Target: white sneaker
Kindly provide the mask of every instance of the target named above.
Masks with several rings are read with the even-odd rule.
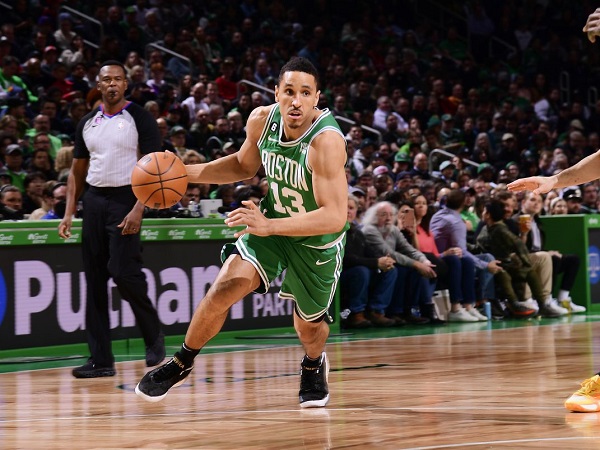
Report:
[[[479,312],[476,307],[473,306],[471,309],[465,309],[465,311],[474,317],[477,318],[478,321],[487,321],[488,319],[487,317]]]
[[[547,300],[546,299],[545,306],[546,308],[551,311],[557,313],[561,315],[566,315],[570,312],[566,308],[560,307],[556,298],[552,298]]]
[[[530,298],[525,301],[519,302],[517,303],[521,304],[527,307],[527,308],[535,310],[536,312],[539,311],[539,306],[537,302],[532,298]]]
[[[572,299],[568,298],[561,301],[561,306],[568,310],[572,313],[581,313],[586,312],[586,308],[583,306],[573,303]]]
[[[448,322],[478,322],[479,319],[472,315],[462,307],[458,311],[454,312],[450,311],[448,314]]]

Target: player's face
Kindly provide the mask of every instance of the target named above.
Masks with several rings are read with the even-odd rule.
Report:
[[[98,90],[102,92],[103,101],[111,105],[117,104],[124,98],[124,94],[127,88],[127,81],[124,72],[120,66],[105,66],[100,69],[98,80]]]
[[[275,87],[275,97],[280,106],[280,109],[285,125],[292,129],[297,129],[310,124],[313,118],[313,110],[317,106],[320,93],[317,89],[315,79],[312,75],[302,72],[285,72],[280,83]]]

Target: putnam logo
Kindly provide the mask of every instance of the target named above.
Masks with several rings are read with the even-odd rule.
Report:
[[[3,274],[1,270],[0,273],[0,327],[2,323],[6,312],[7,306],[7,289],[5,279]]]

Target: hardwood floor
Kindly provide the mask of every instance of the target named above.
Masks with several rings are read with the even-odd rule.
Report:
[[[331,367],[329,382],[331,401],[326,408],[301,410],[297,403],[299,361],[303,351],[293,342],[285,342],[279,347],[237,352],[200,355],[188,382],[170,392],[161,403],[147,403],[133,394],[134,386],[147,369],[141,361],[117,363],[118,375],[112,378],[81,380],[72,378],[67,368],[0,374],[0,449],[64,448],[253,449],[474,449],[503,448],[585,449],[600,448],[600,414],[571,414],[562,407],[565,399],[578,388],[578,383],[600,369],[600,323],[567,318],[543,325],[534,321],[516,328],[493,329],[485,324],[454,325],[435,334],[361,340],[358,334],[330,343],[327,349]]]

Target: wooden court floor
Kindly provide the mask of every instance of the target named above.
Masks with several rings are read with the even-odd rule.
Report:
[[[600,369],[600,323],[583,317],[522,324],[514,328],[483,324],[452,325],[432,334],[364,339],[358,333],[329,343],[327,350],[331,367],[329,383],[332,398],[327,408],[302,410],[297,403],[299,361],[303,353],[296,342],[244,351],[200,355],[188,382],[172,391],[161,403],[147,403],[133,394],[134,385],[147,370],[142,361],[118,362],[116,377],[83,381],[72,378],[68,368],[17,372],[0,374],[0,449],[105,449],[112,448],[169,449],[418,449],[600,449],[600,414],[569,414],[561,404],[578,387],[578,383]]]

